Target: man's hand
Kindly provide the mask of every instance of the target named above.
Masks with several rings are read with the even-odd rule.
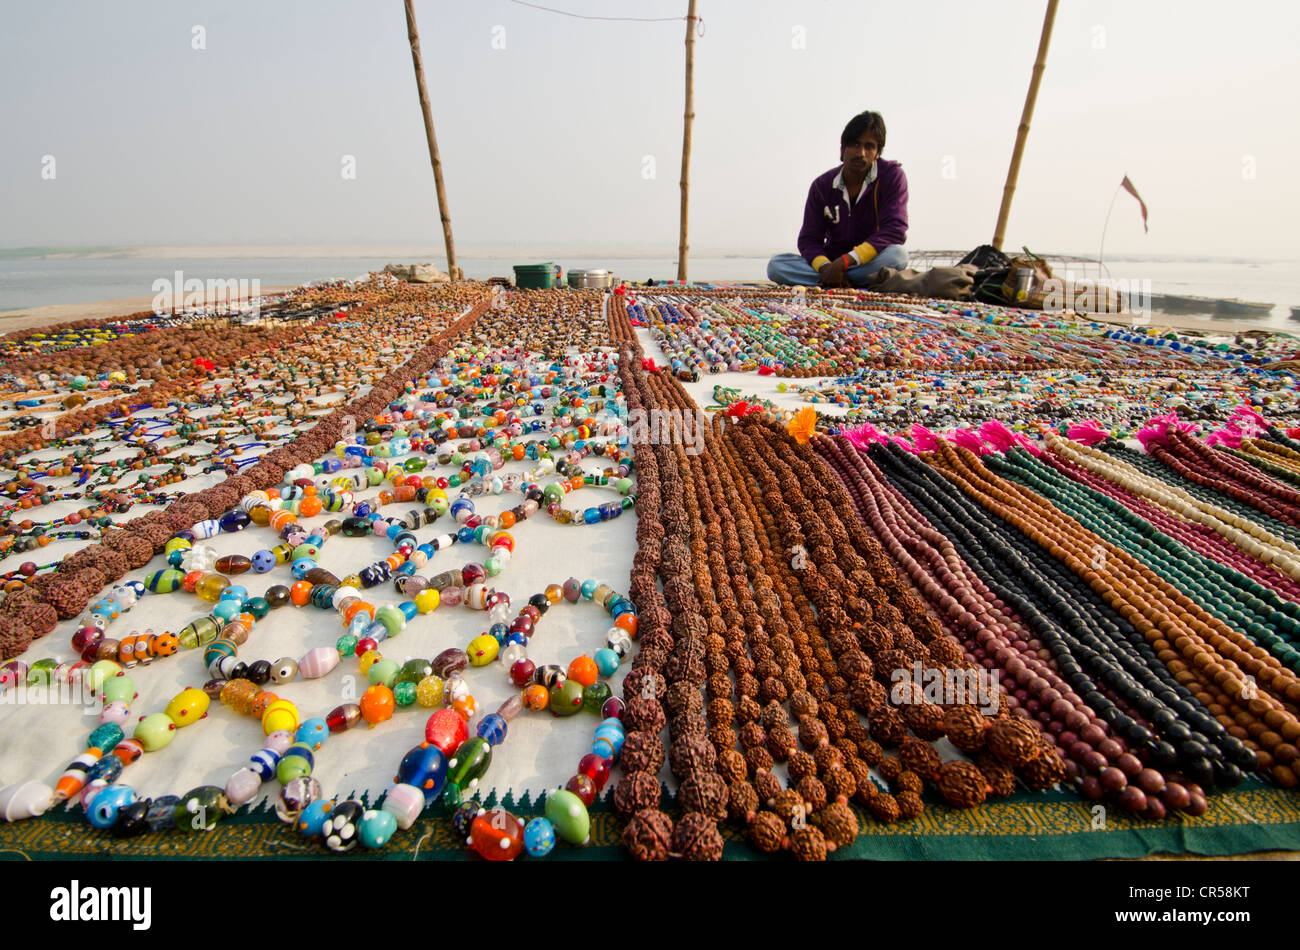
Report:
[[[820,285],[827,288],[849,287],[846,271],[841,259],[837,259],[822,266],[819,272]]]

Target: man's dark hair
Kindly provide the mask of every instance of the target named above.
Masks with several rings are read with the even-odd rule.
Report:
[[[864,111],[853,117],[844,128],[841,137],[841,146],[856,143],[864,133],[869,132],[874,133],[879,141],[880,151],[883,152],[885,146],[886,132],[885,122],[879,113],[872,111]]]

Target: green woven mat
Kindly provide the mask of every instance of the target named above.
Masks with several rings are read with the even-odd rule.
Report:
[[[970,810],[955,810],[929,800],[924,814],[916,820],[882,826],[856,808],[864,832],[851,847],[837,851],[831,859],[922,860],[1068,860],[1142,857],[1159,852],[1215,856],[1267,850],[1300,850],[1300,796],[1249,780],[1236,790],[1211,796],[1206,814],[1198,818],[1176,816],[1157,823],[1133,819],[1116,809],[1107,809],[1104,828],[1095,829],[1092,806],[1064,793],[1020,794]],[[479,860],[456,835],[441,810],[428,809],[412,828],[397,833],[384,849],[332,856],[317,842],[303,839],[278,820],[270,808],[241,809],[209,832],[160,831],[124,841],[89,826],[79,808],[60,807],[40,818],[0,826],[0,859],[238,859],[254,857],[354,860]],[[560,844],[547,860],[621,860],[627,857],[619,839],[624,823],[605,800],[592,807],[591,842],[583,849]],[[761,860],[771,858],[750,846],[736,828],[724,823],[725,860]],[[499,803],[525,820],[542,812],[542,803],[507,796]],[[667,800],[664,809],[675,815],[675,802]],[[496,805],[495,795],[484,804]]]

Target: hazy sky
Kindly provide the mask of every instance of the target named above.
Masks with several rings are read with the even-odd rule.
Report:
[[[0,47],[0,245],[216,243],[441,243],[441,231],[400,0],[127,0],[41,3],[7,5]],[[700,0],[705,33],[697,42],[691,205],[691,246],[697,254],[793,251],[809,181],[837,163],[839,133],[849,117],[866,107],[882,112],[889,126],[885,157],[901,161],[910,179],[911,248],[966,248],[990,240],[1041,26],[1045,0]],[[1063,0],[1011,214],[1007,246],[1095,253],[1115,187],[1127,172],[1151,207],[1151,231],[1144,236],[1136,201],[1121,195],[1107,237],[1107,253],[1300,256],[1296,97],[1300,84],[1300,5],[1289,2],[1198,0]],[[676,248],[685,24],[585,21],[533,10],[504,0],[418,0],[416,7],[456,243]],[[688,0],[545,0],[548,6],[590,15],[682,16]],[[355,179],[344,178],[345,155],[355,158]]]

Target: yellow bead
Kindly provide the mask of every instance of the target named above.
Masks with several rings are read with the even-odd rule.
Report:
[[[172,699],[165,710],[165,714],[174,722],[177,727],[182,727],[192,724],[205,716],[210,703],[210,697],[202,690],[194,688],[187,688]]]
[[[417,685],[416,696],[417,703],[424,708],[431,708],[440,707],[443,701],[445,688],[444,680],[440,677],[435,675],[425,676]]]
[[[499,644],[494,636],[485,633],[476,637],[468,644],[467,651],[471,664],[475,666],[484,666],[495,660],[499,651]]]
[[[219,600],[221,592],[230,585],[229,579],[219,573],[207,574],[200,578],[195,587],[195,593],[202,599],[208,602],[215,603]]]
[[[295,705],[288,700],[278,699],[267,706],[262,718],[262,727],[266,735],[282,730],[292,732],[297,729],[299,722],[299,714]]]
[[[440,594],[438,590],[431,588],[426,588],[417,593],[414,599],[414,602],[419,613],[424,614],[430,613],[439,607],[440,600]]]
[[[359,662],[359,667],[362,675],[366,675],[373,664],[383,658],[381,653],[376,650],[368,650],[361,655]]]

